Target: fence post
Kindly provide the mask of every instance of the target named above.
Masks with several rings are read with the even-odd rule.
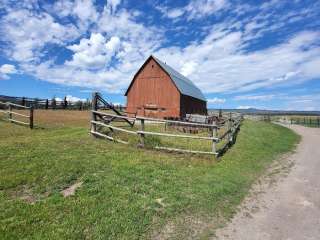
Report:
[[[30,108],[30,129],[33,129],[34,123],[34,108],[32,105]]]
[[[228,132],[229,130],[228,138],[228,142],[231,142],[232,140],[232,114],[230,111],[229,115],[228,124]]]
[[[217,127],[215,126],[216,127],[211,127],[211,136],[215,138],[217,137]],[[212,139],[212,152],[215,153],[216,153],[216,140],[214,139]]]
[[[95,91],[92,95],[92,121],[96,121],[97,120],[97,116],[96,115],[93,111],[97,111],[98,107],[97,104],[98,106],[97,101],[98,93],[96,92]],[[97,132],[96,131],[96,124],[91,123],[91,131]]]
[[[9,121],[13,120],[12,119],[12,112],[11,114],[12,110],[12,107],[10,103],[8,103],[8,113]]]
[[[65,95],[63,102],[63,109],[66,109],[68,105],[68,102],[66,97]]]
[[[144,147],[145,143],[144,138],[146,136],[142,133],[140,133],[140,142],[139,146],[142,147]],[[144,131],[145,129],[144,119],[140,119],[141,125],[141,131]]]

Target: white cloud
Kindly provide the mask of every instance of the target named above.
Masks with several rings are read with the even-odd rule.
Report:
[[[121,2],[121,0],[107,0],[107,7],[109,7],[112,11],[116,11],[116,10],[118,6]]]
[[[188,13],[188,19],[199,18],[201,18],[209,15],[223,9],[227,7],[228,4],[226,0],[191,0],[189,4],[186,6],[186,10]]]
[[[79,44],[76,44],[66,47],[74,52],[74,54],[71,61],[66,61],[65,65],[75,66],[73,67],[81,68],[98,69],[103,67],[107,65],[118,49],[120,44],[120,39],[117,37],[112,37],[108,42],[102,34],[98,33],[92,33],[90,39],[85,38],[81,39]]]
[[[226,101],[227,100],[223,98],[219,98],[215,97],[211,99],[207,99],[208,104],[209,103],[218,104],[224,104]]]
[[[120,45],[120,39],[118,37],[112,36],[114,37],[111,37],[109,41],[105,44],[105,46],[108,51],[113,52],[117,51]]]
[[[175,8],[177,9],[174,9],[168,10],[167,15],[168,18],[175,18],[179,17],[184,14],[184,11],[181,9]]]
[[[4,74],[10,74],[15,73],[17,72],[15,66],[10,64],[3,64],[0,68],[0,72]]]
[[[67,95],[66,98],[67,101],[75,102],[80,101],[86,101],[86,99],[81,98],[70,95]]]
[[[213,31],[199,43],[193,43],[184,48],[162,49],[158,52],[158,56],[171,65],[179,70],[184,69],[185,64],[192,59],[192,61],[199,63],[194,71],[188,76],[205,92],[228,92],[247,91],[265,87],[273,87],[282,84],[290,84],[299,83],[320,76],[320,70],[319,66],[320,56],[320,47],[316,44],[320,36],[320,32],[303,32],[298,34],[285,42],[266,49],[248,53],[242,50],[244,42],[243,35],[239,32],[232,32],[228,33],[224,30],[219,31]]]
[[[174,8],[170,9],[166,7],[161,6],[157,6],[156,9],[158,9],[163,15],[163,16],[168,18],[173,19],[177,18],[185,14],[186,12],[185,8]]]
[[[240,95],[235,97],[234,99],[237,100],[255,100],[266,101],[274,99],[277,96],[274,94],[268,94],[264,95]]]
[[[58,1],[55,1],[54,5],[53,6],[49,5],[47,7],[48,12],[50,12],[61,17],[65,17],[69,16],[73,17],[77,19],[76,24],[78,28],[82,31],[86,31],[89,26],[93,23],[96,22],[99,17],[99,13],[97,11],[95,6],[94,5],[94,1],[90,0],[77,0],[73,1],[69,0],[62,0]]]
[[[320,77],[320,48],[318,43],[320,32],[316,30],[290,35],[287,39],[281,38],[278,43],[253,51],[251,47],[251,41],[259,39],[265,34],[282,28],[291,16],[302,17],[309,13],[303,12],[293,15],[292,13],[281,16],[268,12],[272,7],[264,6],[262,14],[257,14],[239,19],[230,15],[227,19],[209,26],[202,26],[201,34],[191,41],[175,45],[168,39],[166,30],[150,21],[144,24],[137,20],[138,13],[121,8],[121,1],[108,1],[104,8],[97,8],[90,0],[61,0],[52,5],[48,4],[45,11],[37,9],[31,9],[35,6],[28,1],[21,5],[9,8],[0,20],[1,41],[6,43],[4,50],[7,57],[17,62],[17,66],[26,73],[46,81],[73,86],[78,86],[121,93],[125,90],[134,74],[148,56],[153,53],[161,59],[186,75],[192,80],[206,93],[224,92],[237,92],[253,90],[265,87],[273,88],[282,85],[291,85]],[[228,1],[217,1],[191,0],[187,6],[181,8],[165,9],[169,18],[199,19],[228,9],[231,13],[240,14],[251,10],[249,5],[231,8]],[[49,53],[53,45],[63,52],[67,48],[73,52],[68,60],[55,63],[55,54]],[[191,30],[191,34],[198,33]]]
[[[255,108],[257,107],[249,106],[243,106],[241,105],[236,108],[238,109],[250,109]]]
[[[13,74],[18,72],[17,71],[14,65],[8,64],[2,64],[4,65],[0,66],[0,79],[9,79],[9,74]]]
[[[11,11],[1,19],[0,32],[4,41],[9,43],[7,48],[4,49],[8,56],[14,60],[22,62],[34,61],[38,60],[43,55],[42,51],[44,46],[49,43],[54,44],[63,45],[67,42],[79,36],[79,33],[73,25],[69,24],[62,25],[55,21],[53,17],[46,13],[37,13],[24,9],[22,10],[13,10]]]
[[[188,20],[197,19],[203,18],[207,16],[218,12],[221,10],[226,9],[229,5],[228,1],[226,0],[191,0],[186,6],[178,8],[174,8],[170,9],[166,7],[160,6],[156,7],[165,17],[173,19],[178,18],[184,15],[186,15]]]

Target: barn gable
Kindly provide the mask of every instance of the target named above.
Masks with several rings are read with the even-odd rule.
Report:
[[[160,60],[152,56],[155,60],[169,75],[181,93],[181,94],[205,101],[206,101],[206,99],[199,88],[195,86],[195,84],[190,80],[168,65]]]
[[[204,101],[206,101],[206,99],[199,88],[197,88],[193,82],[172,68],[158,59],[151,55],[142,66],[135,75],[127,90],[125,94],[126,97],[135,79],[138,74],[144,67],[149,61],[150,59],[154,59],[160,66],[169,76],[181,94],[195,98]]]

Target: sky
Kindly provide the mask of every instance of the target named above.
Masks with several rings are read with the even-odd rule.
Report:
[[[21,0],[17,1],[0,0],[0,95],[47,98],[68,96],[69,100],[90,99],[92,91],[100,91],[109,102],[125,104],[127,99],[123,96],[137,70],[151,54],[165,62],[192,80],[203,92],[207,99],[209,108],[253,108],[277,110],[320,110],[320,0],[272,0],[268,1],[212,0],[177,0],[173,1],[149,0],[95,0],[65,0],[51,1]]]

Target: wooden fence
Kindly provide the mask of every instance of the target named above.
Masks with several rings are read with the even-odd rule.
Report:
[[[9,102],[0,102],[1,107],[0,112],[6,114],[8,118],[9,123],[10,122],[29,126],[32,130],[34,126],[34,109],[31,105],[31,107],[28,107],[21,105]],[[24,114],[12,111],[15,109],[23,109],[28,111],[29,113],[29,115]],[[27,121],[18,120],[13,116],[18,116],[18,117],[27,119]]]
[[[320,117],[294,117],[290,118],[290,124],[296,124],[305,126],[310,127],[315,127],[320,128]]]
[[[105,138],[109,140],[125,144],[129,142],[114,137],[102,132],[99,127],[109,128],[112,132],[117,131],[136,136],[139,138],[139,147],[145,147],[145,139],[147,135],[181,139],[182,138],[202,140],[211,142],[211,151],[190,150],[188,149],[175,148],[160,146],[156,146],[153,148],[170,151],[191,153],[210,154],[218,156],[222,155],[226,150],[229,147],[235,142],[236,136],[242,121],[242,116],[234,116],[230,114],[223,125],[198,123],[190,122],[160,119],[141,117],[142,116],[131,117],[113,114],[106,112],[99,111],[96,109],[92,109],[91,131],[91,135]],[[165,126],[175,124],[173,125],[186,126],[196,128],[206,129],[210,132],[210,136],[201,136],[193,134],[193,135],[151,131],[146,131],[145,126],[149,124],[165,124]],[[115,121],[124,121],[132,123],[131,129],[126,129],[122,127],[111,125]],[[223,127],[225,130],[220,136],[217,131]],[[220,143],[223,143],[218,150],[216,145]]]

